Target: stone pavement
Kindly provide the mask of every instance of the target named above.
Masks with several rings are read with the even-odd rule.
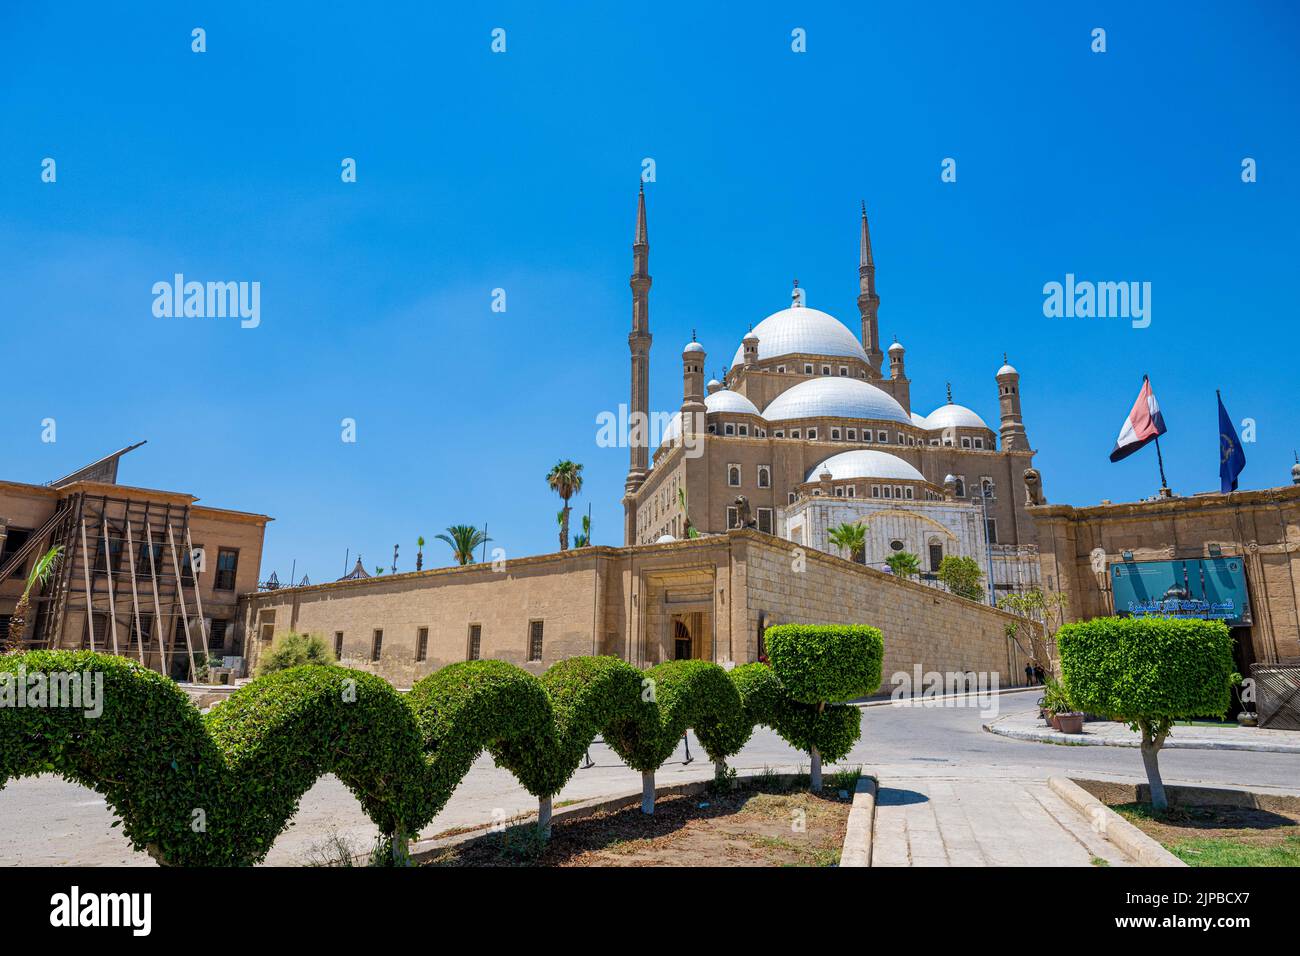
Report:
[[[1113,866],[1132,866],[1132,860],[1089,826],[1085,818],[1053,792],[1042,779],[985,779],[887,776],[880,779],[871,866],[1091,866],[1096,857]]]
[[[1176,725],[1167,738],[1163,748],[1176,749],[1230,750],[1273,753],[1300,754],[1300,731],[1295,731],[1229,726]],[[1140,736],[1122,723],[1107,721],[1093,721],[1085,724],[1081,735],[1063,734],[1044,724],[1033,711],[1022,711],[987,721],[982,727],[991,733],[1015,739],[1079,746],[1140,747]]]

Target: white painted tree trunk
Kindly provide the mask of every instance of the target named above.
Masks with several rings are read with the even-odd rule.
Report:
[[[727,765],[725,760],[717,760],[715,763],[715,778],[719,780],[725,779],[727,772]]]
[[[551,827],[551,821],[553,805],[553,797],[547,796],[539,798],[538,821],[538,830],[545,836],[549,836]]]
[[[815,746],[810,749],[810,789],[814,792],[820,792],[822,789],[822,765],[821,756],[819,750]]]
[[[642,778],[643,788],[641,809],[644,814],[653,815],[655,807],[655,776],[653,771],[642,772]]]

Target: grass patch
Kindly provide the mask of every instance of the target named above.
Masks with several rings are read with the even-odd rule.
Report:
[[[1198,867],[1300,867],[1300,819],[1276,812],[1245,807],[1215,806],[1173,807],[1165,811],[1156,811],[1148,804],[1129,803],[1113,806],[1114,810],[1133,823],[1188,865]]]

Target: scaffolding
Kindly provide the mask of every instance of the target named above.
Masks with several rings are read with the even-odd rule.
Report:
[[[23,643],[23,650],[81,647],[133,658],[164,674],[171,674],[174,656],[184,653],[190,680],[196,679],[207,660],[208,634],[197,577],[203,570],[203,552],[194,550],[190,536],[190,506],[76,492],[61,500],[54,515],[0,569],[0,575],[11,574],[31,556],[60,545],[63,557],[50,581],[32,601],[34,624]],[[81,621],[82,634],[64,633],[74,621]]]

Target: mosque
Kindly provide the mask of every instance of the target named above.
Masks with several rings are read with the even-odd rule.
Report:
[[[860,337],[833,315],[809,306],[796,281],[789,306],[762,319],[743,338],[722,381],[704,381],[706,351],[694,340],[682,349],[682,402],[652,456],[647,443],[632,443],[624,497],[626,545],[649,544],[749,527],[833,554],[829,530],[844,522],[867,526],[866,564],[882,568],[889,553],[907,551],[918,556],[924,579],[931,579],[946,555],[964,555],[978,560],[997,596],[1039,584],[1037,537],[1026,508],[1045,502],[1021,414],[1020,373],[1005,360],[993,375],[1000,415],[996,433],[977,412],[951,399],[924,415],[913,408],[903,344],[881,348],[874,258],[865,203],[861,215],[858,306]],[[630,413],[648,413],[650,273],[645,194],[641,188],[633,249]]]

